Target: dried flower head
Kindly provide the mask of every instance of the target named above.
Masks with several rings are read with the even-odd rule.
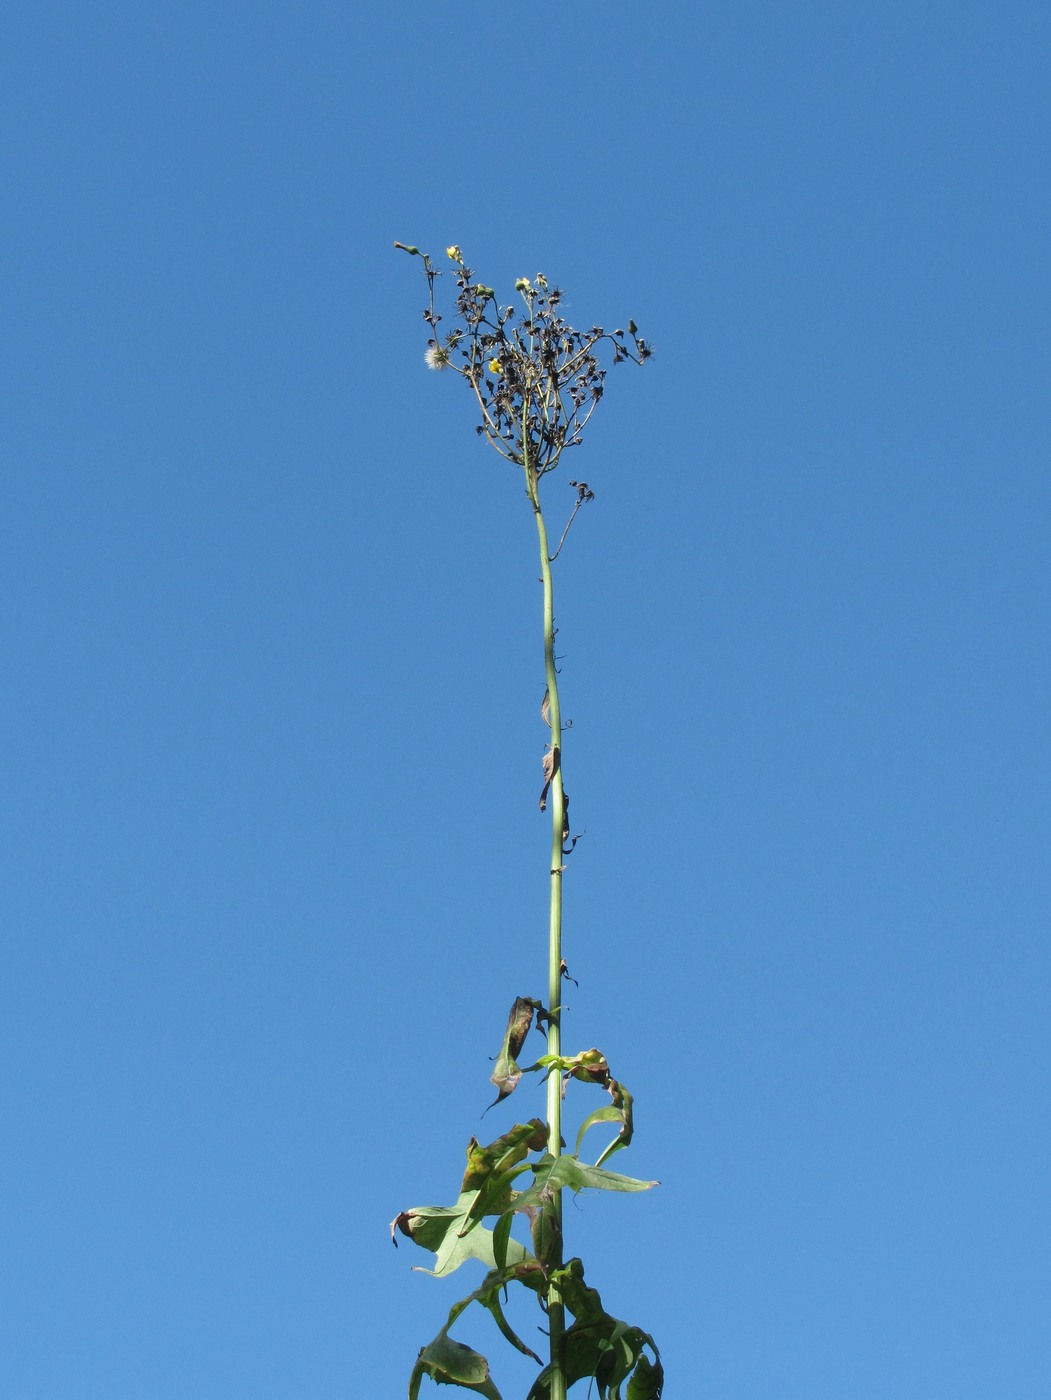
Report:
[[[482,413],[478,429],[506,459],[524,468],[536,479],[555,468],[563,451],[581,443],[583,431],[603,394],[606,371],[597,353],[605,345],[613,364],[628,360],[641,365],[652,355],[652,347],[638,335],[634,321],[628,321],[628,333],[618,329],[608,334],[598,325],[582,330],[572,327],[558,312],[564,294],[539,273],[534,282],[519,277],[514,286],[525,297],[524,311],[498,304],[492,287],[476,281],[457,244],[447,248],[457,285],[455,328],[439,341],[437,327],[442,318],[435,308],[435,283],[441,274],[428,257],[409,245],[394,245],[422,258],[430,297],[422,315],[433,333],[425,358],[431,369],[452,368],[470,384]]]

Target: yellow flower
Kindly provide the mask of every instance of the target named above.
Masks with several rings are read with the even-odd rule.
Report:
[[[501,363],[499,359],[495,357],[490,359],[488,366],[490,372],[495,374],[501,372]]]
[[[460,248],[456,245],[451,245],[445,250],[450,260],[458,263],[462,262],[462,254]]]
[[[522,277],[515,281],[515,290],[521,292],[527,292],[531,290],[529,279]]]

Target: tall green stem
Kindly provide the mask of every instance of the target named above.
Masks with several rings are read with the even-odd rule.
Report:
[[[561,766],[561,716],[554,648],[554,617],[551,561],[546,527],[539,500],[539,479],[526,450],[524,463],[528,490],[537,525],[543,594],[543,627],[552,774],[549,791],[552,820],[550,878],[549,953],[547,1054],[560,1055],[561,974],[562,876],[565,817],[565,802]],[[565,1309],[556,1291],[550,1288],[547,1296],[551,1368],[550,1400],[566,1400],[566,1378],[564,1368]],[[554,1070],[548,1077],[547,1088],[548,1151],[557,1158],[561,1151],[561,1074]],[[562,1211],[561,1192],[556,1190],[550,1208],[555,1246],[548,1265],[554,1269],[562,1264]]]

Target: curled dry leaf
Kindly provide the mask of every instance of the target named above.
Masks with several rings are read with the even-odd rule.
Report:
[[[488,1107],[493,1107],[511,1094],[518,1085],[523,1072],[516,1062],[532,1023],[534,1011],[539,1021],[550,1016],[536,999],[518,997],[512,1005],[503,1042],[491,1080],[498,1090],[498,1096]]]
[[[554,776],[560,765],[560,750],[557,746],[545,752],[542,762],[542,767],[545,780],[539,801],[540,812],[546,811],[548,793]],[[563,804],[564,812],[568,804],[563,793]]]

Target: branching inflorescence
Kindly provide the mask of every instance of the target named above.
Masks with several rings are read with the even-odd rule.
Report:
[[[487,436],[499,453],[518,466],[530,466],[539,478],[555,468],[564,449],[581,444],[583,432],[603,394],[606,373],[596,353],[604,341],[609,343],[613,364],[627,359],[642,364],[653,352],[629,320],[627,336],[621,328],[609,333],[595,325],[585,332],[572,328],[559,313],[564,294],[539,273],[534,280],[519,278],[514,286],[525,306],[517,315],[515,305],[499,306],[492,288],[474,280],[456,245],[446,251],[456,266],[458,324],[443,336],[438,329],[443,318],[435,308],[435,282],[441,274],[417,248],[395,245],[422,258],[430,296],[423,314],[432,331],[424,359],[432,369],[452,368],[466,379],[474,391],[483,418],[476,431]]]
[[[486,1358],[448,1336],[457,1318],[474,1301],[489,1311],[506,1340],[541,1366],[526,1400],[566,1400],[567,1390],[580,1380],[597,1387],[598,1400],[660,1400],[664,1376],[652,1336],[605,1313],[598,1292],[585,1284],[581,1260],[563,1258],[562,1191],[590,1189],[637,1192],[658,1184],[612,1173],[601,1164],[633,1138],[633,1099],[596,1048],[565,1056],[561,1047],[561,986],[569,974],[562,953],[562,883],[566,860],[573,848],[562,768],[562,724],[555,654],[552,570],[577,512],[595,496],[586,482],[571,481],[578,498],[556,549],[551,553],[540,498],[540,480],[557,466],[563,452],[578,445],[605,388],[601,351],[613,362],[643,363],[653,354],[632,320],[625,330],[575,329],[561,316],[562,293],[541,274],[515,282],[524,309],[500,305],[492,288],[475,280],[456,245],[445,250],[456,271],[456,317],[451,330],[442,333],[434,296],[440,272],[416,246],[394,244],[422,261],[428,289],[426,364],[437,370],[451,369],[469,383],[481,413],[476,431],[522,472],[537,526],[543,594],[545,686],[540,715],[548,730],[539,808],[551,811],[547,1000],[516,996],[493,1075],[498,1104],[514,1092],[525,1072],[542,1071],[547,1079],[546,1118],[516,1125],[485,1147],[472,1137],[459,1196],[454,1205],[403,1210],[392,1223],[392,1239],[400,1232],[435,1253],[438,1277],[471,1258],[488,1269],[480,1287],[456,1304],[436,1338],[419,1353],[409,1384],[409,1400],[416,1400],[424,1377],[500,1400]],[[546,1318],[547,1363],[516,1335],[504,1314],[501,1300],[513,1282],[535,1295]],[[572,1155],[564,1151],[561,1104],[570,1080],[602,1088],[611,1099],[581,1123]],[[517,1061],[534,1020],[546,1029],[546,1053],[524,1069]],[[582,1160],[584,1137],[597,1124],[617,1129],[593,1164]],[[529,1248],[510,1233],[517,1216],[528,1223]]]

